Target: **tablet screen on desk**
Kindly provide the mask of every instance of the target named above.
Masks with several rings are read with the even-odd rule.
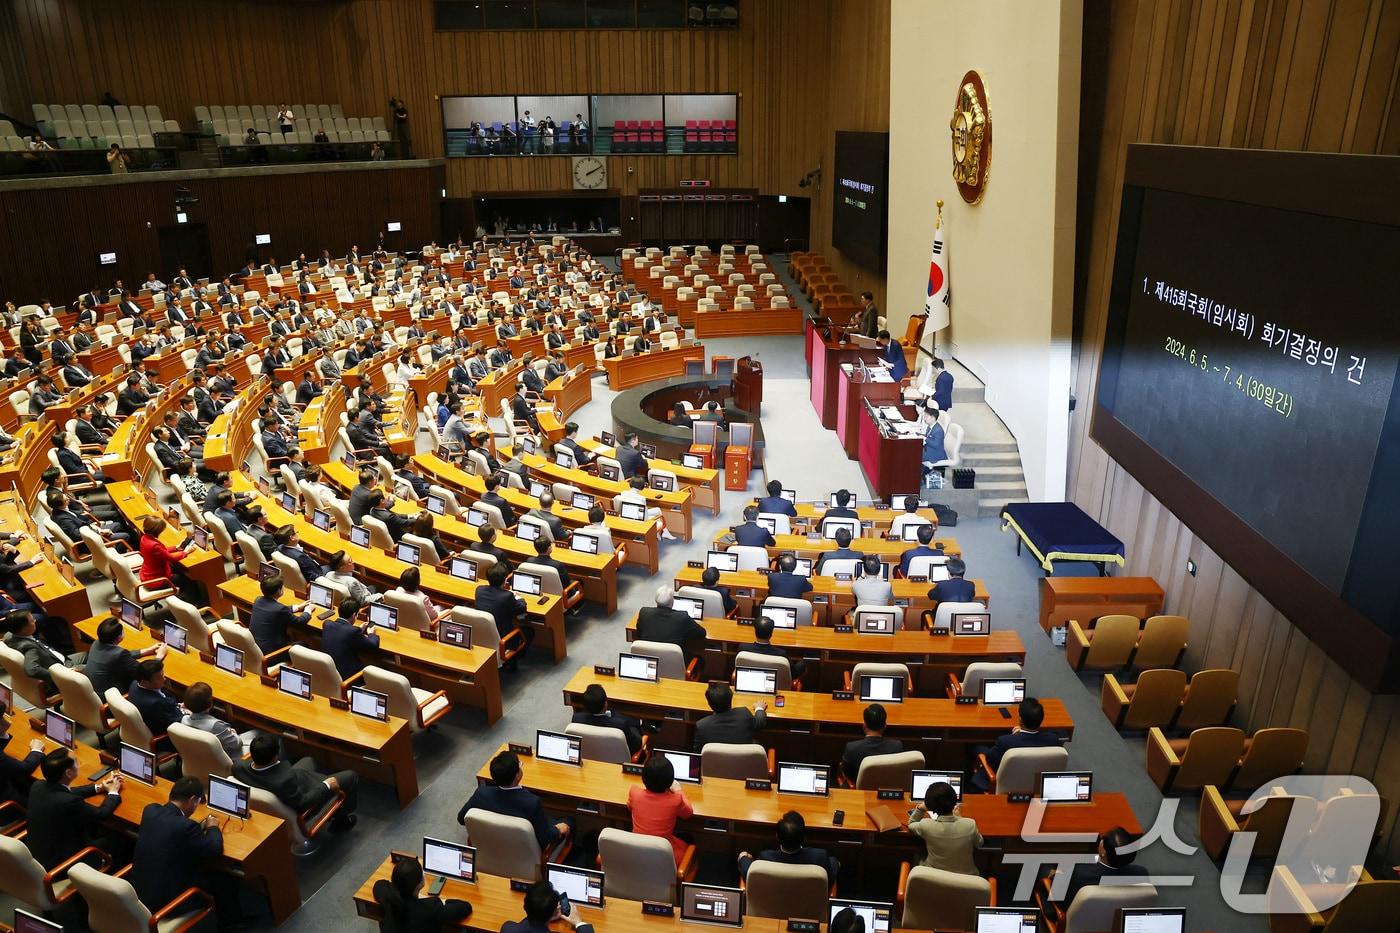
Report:
[[[813,563],[812,559],[806,558],[794,557],[795,567],[793,573],[798,576],[809,577],[812,575]]]
[[[1039,912],[1033,909],[986,907],[976,907],[976,933],[1036,933],[1039,929]]]
[[[704,606],[703,600],[698,598],[682,596],[677,596],[673,598],[672,608],[686,613],[692,620],[699,621],[703,618]]]
[[[706,567],[714,568],[723,572],[732,572],[738,570],[738,554],[725,551],[707,551]]]
[[[645,458],[649,459],[653,459],[657,457],[657,452],[655,446],[650,444],[643,443],[639,445],[640,451]]]
[[[831,898],[830,903],[830,918],[834,919],[841,910],[850,909],[863,919],[865,933],[887,933],[890,929],[893,904],[888,902],[877,902]]]
[[[468,624],[444,619],[438,626],[438,636],[441,643],[453,645],[464,648],[470,648],[472,627]]]
[[[984,679],[982,687],[982,704],[987,705],[1015,705],[1023,701],[1025,697],[1026,679]]]
[[[278,681],[278,689],[285,693],[305,699],[309,699],[311,695],[311,678],[309,674],[284,664],[279,668]]]
[[[570,539],[570,549],[576,552],[592,555],[598,554],[599,548],[599,539],[595,536],[578,532],[575,532]]]
[[[771,535],[777,535],[778,524],[776,519],[771,517],[761,515],[756,518],[757,523],[765,529]]]
[[[331,609],[334,605],[334,597],[331,588],[319,583],[310,583],[309,588],[309,600],[311,604],[321,609]]]
[[[201,526],[196,525],[191,528],[191,537],[194,545],[201,549],[208,549],[209,533],[207,529]]]
[[[1092,772],[1047,772],[1040,774],[1040,789],[1039,798],[1045,802],[1089,802],[1092,798],[1092,790],[1093,776]]]
[[[620,516],[624,519],[634,521],[644,521],[646,518],[646,507],[640,503],[624,502],[619,505]]]
[[[663,492],[675,492],[675,480],[673,476],[667,475],[653,475],[650,479],[650,487],[655,490]]]
[[[887,610],[867,610],[858,612],[857,632],[867,634],[893,634],[896,630],[898,623],[899,611],[895,609]]]
[[[579,765],[581,761],[581,738],[566,734],[537,730],[536,756],[544,760],[573,765]]]
[[[474,527],[485,527],[489,522],[488,516],[485,512],[475,508],[470,508],[467,513],[467,519],[469,524]]]
[[[353,713],[380,721],[387,721],[387,695],[379,692],[360,687],[353,687],[349,689],[350,708]]]
[[[546,865],[546,879],[556,892],[567,896],[572,904],[599,907],[604,905],[604,875],[602,871],[551,863]]]
[[[532,542],[539,538],[541,533],[539,526],[531,522],[522,520],[517,524],[516,535],[520,540]]]
[[[535,596],[540,595],[542,587],[542,579],[540,575],[517,570],[511,576],[511,590],[517,594]]]
[[[319,509],[313,510],[312,520],[315,527],[320,530],[325,531],[330,531],[332,526],[332,518],[329,512]]]
[[[741,927],[743,923],[744,893],[741,889],[685,882],[681,884],[680,919],[686,921]]]
[[[686,453],[681,456],[682,465],[687,468],[692,469],[702,469],[704,465],[704,459],[699,455]]]
[[[599,440],[602,445],[608,447],[615,447],[616,443],[616,438],[612,433],[605,431],[601,431],[598,437]]]
[[[20,909],[16,907],[14,917],[14,933],[62,933],[63,928],[62,924],[54,923]]]
[[[368,530],[362,526],[355,526],[351,528],[350,539],[352,544],[361,547],[370,547],[370,536]]]
[[[901,539],[906,542],[914,542],[918,540],[919,530],[929,524],[924,522],[912,522],[902,525],[901,530]]]
[[[556,463],[561,467],[567,469],[573,469],[576,465],[576,461],[574,455],[569,449],[562,447],[556,447],[555,452]]]
[[[915,770],[911,772],[912,777],[911,786],[911,799],[917,803],[923,801],[930,785],[937,783],[946,783],[952,787],[958,800],[962,800],[962,773],[933,771],[929,770]]]
[[[75,725],[74,720],[48,709],[45,713],[45,734],[48,739],[60,745],[70,749],[75,748]]]
[[[574,493],[571,500],[571,504],[573,508],[587,511],[593,507],[595,500],[593,496],[585,493]]]
[[[825,796],[829,794],[829,768],[823,765],[783,762],[778,762],[778,792],[783,793],[790,793]]]
[[[661,754],[672,764],[676,780],[689,783],[699,783],[701,779],[701,758],[699,754],[678,751],[657,749],[652,754]]]
[[[761,617],[771,621],[776,629],[795,629],[797,622],[797,607],[770,605],[762,605],[760,609]]]
[[[651,656],[627,653],[620,653],[618,661],[618,676],[622,678],[654,683],[659,679],[659,659]]]
[[[861,702],[901,703],[904,697],[905,679],[901,676],[893,676],[862,674],[860,678],[859,693]]]
[[[430,494],[426,497],[425,506],[430,513],[441,516],[446,514],[446,502],[442,497]]]
[[[247,786],[231,780],[210,774],[209,779],[209,794],[207,802],[210,809],[240,818],[248,817],[250,790]]]
[[[990,614],[986,612],[957,612],[952,614],[951,627],[954,635],[980,635],[984,636],[990,634]]]
[[[795,490],[791,489],[782,489],[780,493],[781,498],[785,499],[789,502],[795,504],[797,500],[797,495]]]
[[[242,650],[224,644],[216,645],[215,663],[218,668],[230,673],[241,676],[244,670],[244,659]]]
[[[163,629],[163,641],[169,649],[177,651],[185,651],[187,644],[187,634],[185,629],[177,624],[166,622]]]
[[[423,838],[423,871],[436,875],[466,882],[475,882],[475,860],[476,848],[469,846],[427,837]]]
[[[397,559],[415,566],[419,565],[421,560],[421,551],[419,547],[413,544],[400,542],[396,547],[396,555]]]
[[[151,752],[123,743],[120,748],[119,755],[119,769],[122,774],[148,785],[154,785],[155,767],[155,756]]]
[[[1121,933],[1184,933],[1185,927],[1184,919],[1185,908],[1148,907],[1150,908],[1122,908],[1121,913]]]
[[[375,626],[391,630],[398,630],[398,612],[397,608],[378,603],[371,603],[369,609],[369,621]]]
[[[734,688],[736,692],[762,694],[771,696],[775,694],[777,689],[777,679],[776,672],[770,669],[746,667],[735,667],[735,675]]]
[[[295,495],[289,492],[283,492],[280,496],[280,504],[285,511],[292,512],[297,512],[297,501]]]
[[[121,597],[120,604],[120,620],[129,627],[138,630],[142,628],[143,622],[143,611],[141,605]]]
[[[451,559],[450,570],[450,575],[456,578],[468,581],[476,581],[478,577],[476,563],[468,558],[455,557]]]

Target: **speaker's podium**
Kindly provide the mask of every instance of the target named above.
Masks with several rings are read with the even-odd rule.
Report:
[[[749,413],[755,421],[760,415],[763,393],[763,368],[761,363],[746,355],[737,361],[732,381],[732,387],[735,407]]]
[[[733,491],[746,490],[752,466],[752,457],[754,430],[753,424],[739,422],[729,425],[729,444],[725,453],[725,489]]]

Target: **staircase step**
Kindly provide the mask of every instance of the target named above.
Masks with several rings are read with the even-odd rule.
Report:
[[[1021,467],[1019,453],[1010,451],[1005,452],[970,450],[965,445],[960,452],[960,458],[964,466],[980,467],[1003,467],[1014,468],[1019,471]]]
[[[1009,483],[1024,486],[1024,479],[1019,464],[1014,465],[974,467],[976,474],[976,483],[979,487],[991,484],[1005,484]],[[962,460],[962,466],[968,466],[967,460]]]
[[[1028,502],[1027,498],[1023,495],[1019,497],[991,498],[978,499],[978,517],[995,517],[999,516],[1003,507],[1008,504],[1013,503]]]
[[[965,440],[961,449],[965,455],[969,453],[1019,453],[1018,445],[1013,441],[987,441]]]

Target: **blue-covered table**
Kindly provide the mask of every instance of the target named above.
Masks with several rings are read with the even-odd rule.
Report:
[[[1009,503],[1002,509],[1003,530],[1012,529],[1018,535],[1017,554],[1024,542],[1047,573],[1053,573],[1055,560],[1088,561],[1098,565],[1100,575],[1104,575],[1108,563],[1124,564],[1125,550],[1123,543],[1073,503]]]

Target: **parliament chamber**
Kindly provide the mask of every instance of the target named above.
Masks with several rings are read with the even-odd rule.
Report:
[[[1392,933],[1400,916],[1398,581],[1388,565],[1400,468],[1390,410],[1400,337],[1383,288],[1398,249],[1400,11],[1391,4],[1146,0],[127,0],[0,1],[0,930],[340,930],[601,933],[706,924],[764,933]],[[1342,272],[1319,290],[1316,265]]]

